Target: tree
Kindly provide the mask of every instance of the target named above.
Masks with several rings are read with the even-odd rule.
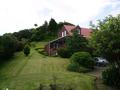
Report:
[[[44,39],[45,35],[44,32],[43,34],[41,30],[38,31],[37,29],[33,34],[31,38],[31,41],[40,41]]]
[[[95,31],[94,32],[90,41],[90,44],[95,48],[97,52],[95,53],[97,53],[105,58],[110,61],[112,65],[113,64],[116,65],[120,67],[120,15],[119,15],[116,17],[110,16],[106,18],[102,21],[99,21],[99,23],[97,27],[99,28]]]
[[[70,51],[68,50],[70,49],[64,48],[59,48],[57,51],[59,56],[63,58],[68,58],[72,55]]]
[[[27,57],[30,53],[30,49],[29,45],[25,45],[24,49],[24,53]]]
[[[67,47],[72,53],[80,51],[84,51],[87,46],[86,47],[87,43],[87,40],[83,37],[80,35],[79,35],[77,30],[76,29],[73,33],[73,36],[69,37],[66,38],[66,45]]]
[[[69,25],[76,26],[74,24],[67,22],[59,22],[58,25],[58,29],[60,29],[64,26],[62,25]]]
[[[36,27],[39,25],[35,24],[33,25]]]
[[[103,20],[101,22],[99,19],[99,22],[95,31],[93,32],[92,37],[90,41],[91,46],[95,48],[95,52],[96,54],[105,58],[110,62],[110,64],[109,68],[102,73],[102,76],[104,83],[115,87],[118,89],[116,90],[120,89],[120,13],[119,15],[115,17],[111,16],[107,17]]]
[[[32,31],[31,41],[39,41],[44,40],[47,35],[48,37],[47,33],[48,35],[48,24],[46,20],[43,25],[38,27],[33,30]]]
[[[4,58],[7,59],[13,56],[16,51],[17,41],[16,37],[15,37],[11,34],[4,34],[0,39],[0,58]]]
[[[21,38],[30,39],[32,35],[32,30],[30,29],[26,29],[22,30],[18,32],[13,33],[14,36],[17,37],[18,41],[19,40],[23,39]]]
[[[56,35],[58,30],[57,26],[58,26],[56,22],[52,17],[51,20],[49,22],[48,29],[50,34],[52,35]]]
[[[48,22],[46,20],[43,25],[38,28],[40,30],[41,34],[45,35],[44,36],[48,34]]]

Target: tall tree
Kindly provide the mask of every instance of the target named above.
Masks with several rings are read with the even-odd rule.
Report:
[[[48,29],[50,34],[53,35],[57,35],[58,27],[57,29],[58,26],[56,21],[52,18],[51,19],[49,22]]]
[[[46,20],[43,25],[38,27],[32,31],[32,35],[31,40],[34,41],[39,41],[44,40],[48,33],[48,24]]]
[[[38,28],[41,30],[41,33],[46,34],[48,33],[48,22],[46,20],[43,25]]]

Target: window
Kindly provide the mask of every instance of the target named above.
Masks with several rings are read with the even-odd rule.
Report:
[[[64,36],[68,35],[67,34],[65,30],[64,32]]]
[[[64,32],[62,32],[62,37],[64,37]]]
[[[65,31],[63,32],[62,33],[62,37],[66,36],[67,34],[67,32]]]
[[[78,29],[77,28],[78,34],[80,34],[80,30]]]

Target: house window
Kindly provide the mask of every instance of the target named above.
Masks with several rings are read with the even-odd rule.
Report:
[[[64,36],[68,35],[67,34],[65,30],[64,32]]]
[[[62,33],[62,37],[66,36],[67,34],[67,32],[65,31],[63,32]]]
[[[62,32],[62,37],[64,37],[64,32]]]
[[[80,30],[78,29],[77,28],[78,34],[80,34]]]

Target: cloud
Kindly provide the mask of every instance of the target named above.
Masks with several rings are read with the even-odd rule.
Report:
[[[39,25],[40,25],[46,20],[48,21],[51,17],[56,19],[55,20],[58,22],[63,21],[67,21],[75,24],[79,24],[81,26],[86,26],[86,28],[89,24],[89,21],[92,20],[94,21],[98,19],[104,18],[105,16],[110,14],[115,15],[119,13],[120,11],[120,1],[118,0],[0,0],[0,34],[2,34],[8,32],[12,32],[27,28],[32,28],[35,22],[36,23]]]
[[[48,8],[43,8],[43,9],[39,11],[38,15],[47,16],[49,16],[52,12],[52,10]]]

